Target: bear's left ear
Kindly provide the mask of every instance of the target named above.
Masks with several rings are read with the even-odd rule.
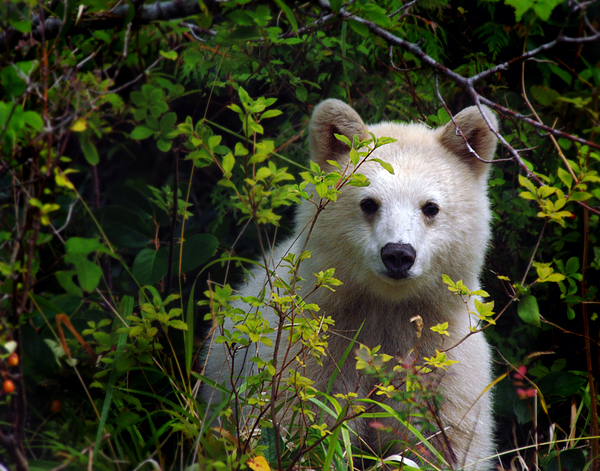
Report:
[[[451,121],[444,127],[439,129],[439,142],[463,161],[479,176],[486,174],[490,164],[481,161],[477,156],[485,160],[493,160],[497,143],[497,137],[491,130],[476,106],[471,106],[462,111],[454,117],[455,124]],[[489,108],[482,106],[486,116],[494,129],[498,130],[498,121],[495,115]],[[464,138],[457,132],[456,125],[460,129],[467,141],[467,145]]]
[[[348,105],[337,99],[329,99],[322,102],[314,109],[309,126],[309,140],[312,160],[322,166],[326,164],[326,160],[337,160],[349,153],[350,149],[346,144],[336,138],[335,134],[345,135],[352,143],[353,135],[357,135],[362,139],[368,138],[365,124],[356,111]]]

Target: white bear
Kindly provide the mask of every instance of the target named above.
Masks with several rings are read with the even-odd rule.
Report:
[[[470,317],[463,300],[451,293],[442,281],[443,273],[455,281],[461,280],[473,291],[479,289],[479,278],[489,240],[491,215],[487,193],[487,181],[490,165],[482,160],[493,160],[497,139],[477,107],[469,107],[454,117],[462,136],[453,122],[433,130],[422,124],[383,123],[367,126],[353,109],[339,100],[329,99],[315,107],[309,126],[311,159],[329,172],[335,168],[326,161],[336,161],[343,170],[352,171],[348,146],[334,136],[369,138],[367,133],[394,138],[396,142],[379,147],[371,156],[392,165],[393,174],[376,162],[366,161],[357,172],[366,176],[370,184],[364,187],[345,186],[336,201],[331,201],[314,221],[319,196],[298,206],[294,235],[265,256],[274,276],[289,281],[290,274],[279,262],[289,251],[298,255],[304,248],[312,255],[301,263],[298,275],[303,278],[301,294],[311,292],[306,301],[320,306],[319,315],[331,316],[336,323],[329,332],[327,354],[321,366],[309,360],[302,374],[312,380],[316,389],[325,391],[340,358],[361,326],[357,342],[370,348],[381,346],[380,353],[403,358],[412,352],[421,358],[435,356],[435,349],[447,349],[448,358],[460,362],[449,367],[438,382],[442,400],[438,414],[450,445],[442,440],[432,440],[456,468],[472,463],[469,469],[490,469],[492,464],[483,460],[494,455],[494,431],[490,394],[485,390],[491,382],[491,351],[482,333],[467,336],[477,320]],[[257,365],[249,360],[257,353],[267,361],[274,352],[263,344],[251,343],[250,347],[237,350],[233,360],[231,346],[212,344],[205,366],[205,375],[231,389],[232,369],[236,378],[248,375]],[[358,374],[352,353],[341,366],[331,393],[356,391],[361,398],[372,392],[374,379]],[[367,415],[353,421],[353,427],[366,445],[377,448],[382,441]],[[267,300],[270,292],[264,270],[255,269],[250,280],[239,288],[241,296],[258,295],[267,285]],[[314,291],[315,273],[335,267],[335,277],[344,283],[334,291],[323,288]],[[287,349],[287,330],[281,337],[278,359],[280,365],[285,361],[293,369],[296,365]],[[273,310],[262,308],[274,332],[269,334],[274,344],[280,319]],[[442,347],[441,336],[429,328],[448,321],[448,335]],[[201,395],[209,402],[216,402],[214,389],[204,387]],[[422,336],[418,340],[415,325],[411,321],[416,315],[423,320]],[[497,130],[497,118],[484,107],[489,124]],[[252,308],[240,302],[239,306],[250,312]],[[233,330],[232,322],[226,321],[225,328]],[[399,402],[385,401],[398,409]],[[387,426],[398,427],[399,423],[385,422]]]

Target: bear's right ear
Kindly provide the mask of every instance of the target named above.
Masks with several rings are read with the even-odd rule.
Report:
[[[368,138],[365,125],[359,115],[348,105],[337,99],[329,99],[322,102],[314,109],[309,126],[309,136],[311,159],[320,165],[326,164],[326,160],[337,160],[342,156],[348,154],[350,148],[334,136],[340,134],[345,136],[352,142],[354,135],[358,135],[362,140]]]
[[[453,118],[456,125],[451,121],[437,131],[440,143],[456,155],[464,162],[479,176],[487,175],[491,166],[480,159],[489,161],[493,159],[497,143],[497,138],[486,122],[477,106],[470,106],[459,113]],[[498,120],[494,113],[486,106],[481,106],[483,111],[494,130],[498,130]],[[456,131],[458,126],[463,136]]]

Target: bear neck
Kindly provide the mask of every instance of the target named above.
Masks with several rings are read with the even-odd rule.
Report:
[[[440,350],[458,344],[469,332],[469,327],[476,326],[474,321],[469,322],[468,310],[461,298],[453,295],[443,286],[444,291],[438,292],[434,289],[425,297],[412,296],[402,299],[392,300],[375,295],[369,289],[342,285],[333,292],[323,289],[314,293],[315,297],[309,300],[319,305],[321,315],[332,317],[335,322],[329,341],[335,343],[339,341],[345,343],[357,336],[357,342],[364,344],[370,348],[381,346],[380,352],[405,358],[413,349],[418,350],[421,355],[429,356],[434,354],[436,349]],[[448,321],[448,336],[443,336],[431,330],[431,327]],[[419,333],[419,319],[423,323]]]

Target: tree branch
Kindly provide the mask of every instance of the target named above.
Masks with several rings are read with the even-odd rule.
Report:
[[[512,116],[548,133],[571,140],[596,149],[600,149],[600,144],[554,129],[525,116],[510,110],[485,98],[475,90],[474,84],[482,79],[499,71],[508,69],[512,64],[527,60],[544,51],[550,49],[560,42],[581,43],[600,40],[600,33],[580,38],[562,36],[518,57],[493,67],[474,76],[466,78],[447,68],[428,55],[417,45],[398,37],[372,22],[341,9],[337,16],[344,19],[351,19],[365,25],[374,34],[382,38],[390,45],[398,46],[412,54],[435,71],[447,77],[462,87],[473,99],[475,103],[483,103],[503,113],[511,114]],[[319,5],[326,10],[331,10],[328,0],[319,0]],[[500,140],[506,146],[506,141]],[[516,152],[510,152],[515,156]],[[526,173],[530,175],[528,168]]]

